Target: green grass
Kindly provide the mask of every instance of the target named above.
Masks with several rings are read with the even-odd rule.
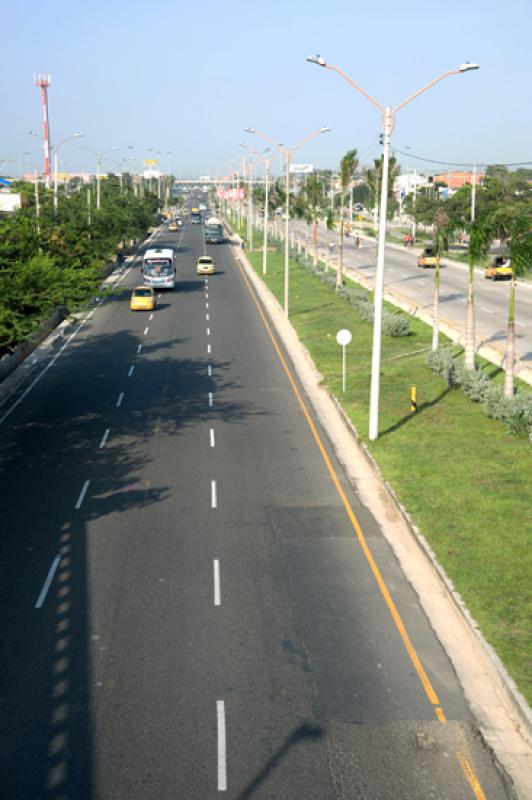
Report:
[[[412,336],[401,338],[383,337],[380,406],[380,438],[372,444],[367,440],[372,328],[334,292],[292,260],[290,278],[290,320],[309,351],[328,388],[336,396],[377,461],[382,472],[429,543],[470,610],[487,640],[492,644],[529,703],[532,699],[531,665],[532,597],[532,515],[531,511],[532,449],[528,439],[509,436],[504,425],[485,416],[482,407],[466,398],[459,389],[451,389],[425,365],[426,353],[406,355],[431,345],[431,328],[418,320],[411,319]],[[269,253],[266,283],[282,304],[284,281],[284,261],[282,253]],[[335,340],[336,331],[344,327],[352,332],[353,340],[347,351],[347,392],[341,392],[341,351]],[[413,416],[409,410],[409,385],[417,385],[418,411]],[[262,253],[252,253],[250,260],[262,278]],[[486,361],[481,364],[499,382],[503,372]],[[260,235],[256,236],[256,247],[260,247]]]

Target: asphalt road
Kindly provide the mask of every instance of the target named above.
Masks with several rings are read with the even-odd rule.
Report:
[[[357,500],[316,421],[316,429],[339,482],[336,486],[228,244],[207,247],[218,268],[208,280],[195,276],[195,258],[204,251],[202,226],[186,225],[182,234],[162,233],[156,241],[178,247],[178,291],[163,294],[155,314],[129,312],[129,289],[140,281],[138,266],[128,271],[117,293],[96,308],[52,365],[48,355],[0,407],[2,683],[0,693],[0,795],[3,800],[203,800],[223,795],[236,799],[377,800],[499,800],[510,797],[488,751],[483,746],[455,675],[376,523]],[[339,495],[338,486],[346,493],[390,597],[385,599]]]
[[[508,281],[491,281],[483,278],[483,270],[475,273],[475,309],[477,341],[492,344],[504,351],[505,347],[510,285]],[[406,248],[400,250],[387,246],[385,265],[385,288],[394,290],[431,313],[433,301],[434,281],[434,270],[417,268],[417,255]],[[442,266],[440,276],[440,314],[452,323],[465,329],[467,294],[467,265],[447,261]],[[532,368],[532,286],[520,283],[516,292],[516,356],[526,365]],[[376,263],[376,242],[365,238],[357,249],[353,239],[345,237],[345,267],[352,267],[374,281]],[[331,254],[327,246],[328,242],[334,243],[333,260],[338,258],[337,231],[328,231],[322,224],[319,230],[320,256],[331,258]],[[297,222],[295,227],[312,240],[312,228]]]

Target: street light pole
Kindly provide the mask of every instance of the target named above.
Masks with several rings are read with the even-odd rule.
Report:
[[[104,155],[111,152],[115,152],[121,149],[117,146],[113,147],[101,152],[97,152],[85,146],[80,146],[80,149],[86,150],[96,157],[96,207],[98,211],[100,208],[100,172],[101,162]]]
[[[252,127],[244,128],[245,131],[259,136],[269,143],[275,146],[284,159],[286,173],[285,178],[285,193],[286,191],[285,206],[286,217],[285,224],[285,274],[284,297],[284,312],[287,319],[289,314],[289,214],[290,207],[289,200],[290,188],[289,181],[290,165],[292,154],[301,147],[312,139],[319,135],[330,131],[330,127],[323,127],[313,132],[296,144],[290,147],[286,147],[277,143],[268,135]]]
[[[269,194],[269,170],[270,162],[269,158],[264,159],[265,169],[265,192],[264,215],[263,247],[263,265],[262,269],[264,276],[267,272],[267,256],[268,240]]]
[[[328,64],[323,57],[317,55],[307,57],[307,61],[336,72],[353,87],[379,109],[382,114],[383,124],[383,159],[381,181],[380,220],[379,229],[377,263],[375,282],[375,297],[372,366],[370,397],[369,424],[369,438],[372,442],[378,438],[379,414],[379,400],[380,378],[382,309],[384,277],[385,231],[387,208],[389,151],[391,136],[394,125],[395,114],[421,94],[448,76],[480,68],[478,64],[463,63],[458,69],[445,71],[394,108],[381,106],[377,101],[360,87],[342,70],[338,67]]]

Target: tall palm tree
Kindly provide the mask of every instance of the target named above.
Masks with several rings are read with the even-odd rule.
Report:
[[[475,328],[474,293],[474,270],[475,264],[487,250],[491,241],[491,233],[489,227],[484,223],[480,221],[474,221],[469,227],[468,270],[468,285],[466,319],[464,357],[464,365],[467,370],[475,370],[476,333]]]
[[[442,208],[435,212],[433,220],[434,230],[434,239],[438,258],[436,262],[433,303],[433,324],[432,351],[437,350],[439,346],[440,276],[440,260],[444,251],[448,249],[449,241],[454,231],[454,225],[450,220],[448,215]]]
[[[512,215],[511,220],[503,207],[495,212],[491,220],[492,232],[498,235],[501,224],[509,235],[508,247],[512,268],[512,274],[509,299],[505,361],[504,397],[512,397],[514,393],[515,351],[515,307],[516,281],[532,269],[532,209],[528,207]]]
[[[354,176],[354,173],[358,166],[357,148],[348,151],[341,160],[340,165],[341,207],[338,235],[339,239],[339,263],[336,284],[340,288],[343,284],[343,266],[344,244],[344,225],[345,203],[345,198]]]

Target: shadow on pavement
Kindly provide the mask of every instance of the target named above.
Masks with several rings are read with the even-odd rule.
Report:
[[[96,659],[104,660],[90,613],[96,598],[90,593],[95,571],[108,568],[95,555],[94,537],[128,537],[127,513],[144,511],[177,491],[171,480],[151,484],[152,438],[164,434],[179,448],[181,431],[213,414],[206,401],[207,393],[217,386],[217,417],[238,424],[250,415],[265,413],[254,405],[232,401],[236,384],[224,378],[231,364],[213,361],[214,377],[209,377],[205,361],[180,358],[180,340],[146,344],[136,364],[140,379],[127,384],[127,365],[135,361],[139,336],[122,330],[75,340],[28,400],[20,405],[0,431],[0,515],[3,523],[0,541],[0,597],[3,633],[0,648],[2,683],[0,689],[0,796],[9,800],[88,800],[98,795],[94,762],[93,719],[98,700],[93,667]],[[60,561],[41,608],[35,607],[54,560]],[[74,508],[85,480],[92,481],[80,509]],[[123,405],[116,407],[117,393],[127,391]],[[104,448],[99,444],[107,427],[111,433]],[[95,526],[96,521],[105,519],[107,524]]]
[[[290,734],[273,754],[260,771],[236,797],[236,800],[247,800],[252,797],[261,784],[263,784],[280,763],[287,755],[291,749],[302,742],[320,739],[324,736],[326,731],[324,726],[310,723],[303,723]]]

